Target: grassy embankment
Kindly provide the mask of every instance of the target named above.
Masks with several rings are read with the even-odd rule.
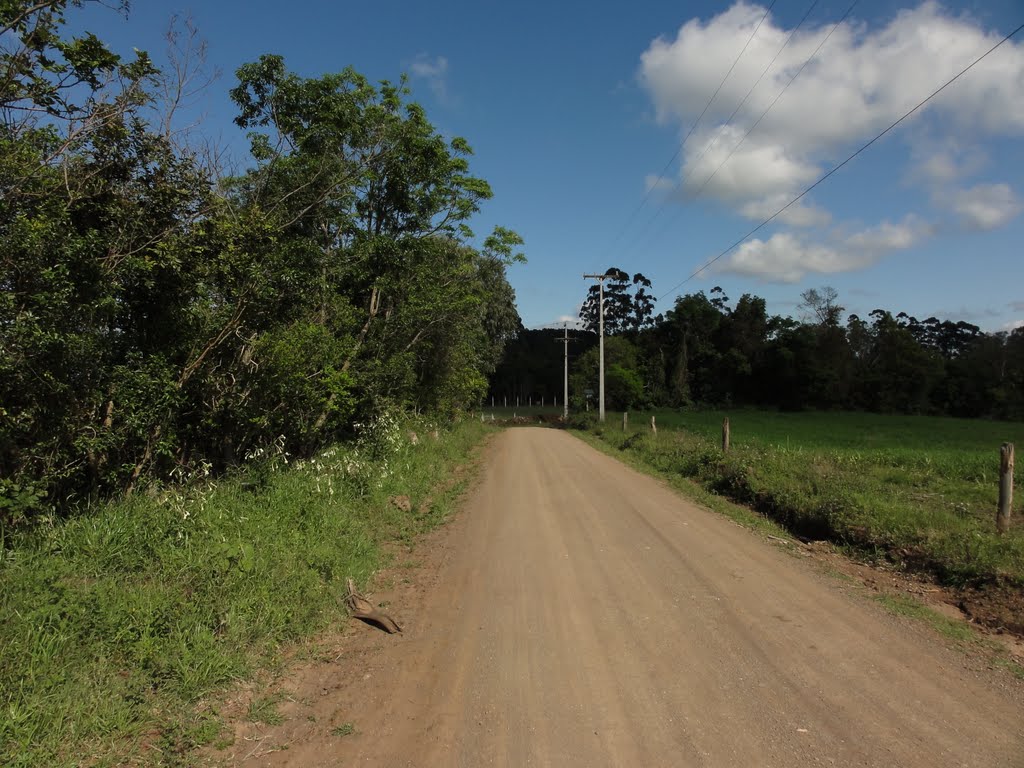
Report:
[[[12,536],[8,531],[0,559],[0,765],[11,766],[147,763],[174,764],[188,749],[220,739],[221,725],[216,713],[198,705],[199,699],[271,662],[282,646],[344,618],[344,579],[364,583],[382,563],[382,542],[409,539],[444,520],[459,489],[436,487],[485,435],[484,426],[469,420],[433,440],[428,425],[412,425],[420,440],[411,446],[405,426],[380,422],[359,445],[331,448],[310,461],[285,465],[284,455],[266,457],[246,474],[214,483],[194,483],[186,490],[170,489],[103,506],[90,513]],[[403,512],[388,498],[409,495],[414,511]],[[430,493],[436,494],[426,511],[417,506]]]
[[[1007,536],[996,535],[994,518],[998,494],[999,446],[1005,441],[1024,443],[1024,424],[943,418],[844,413],[783,413],[738,410],[730,413],[655,411],[659,434],[652,438],[649,427],[651,413],[631,413],[629,433],[622,433],[621,413],[608,414],[604,427],[592,426],[592,434],[659,472],[692,478],[707,490],[748,505],[802,536],[831,540],[913,569],[929,571],[948,585],[973,585],[997,582],[1014,589],[1024,586],[1024,521],[1020,517],[1021,473],[1017,473],[1017,502],[1013,527]],[[731,417],[731,451],[721,453],[721,424],[724,416]]]

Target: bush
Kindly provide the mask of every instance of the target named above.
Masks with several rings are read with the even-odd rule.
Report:
[[[414,446],[405,436],[408,428],[426,435],[435,425],[418,422],[406,426],[384,416],[368,425],[360,442],[323,450],[307,461],[293,461],[279,448],[253,457],[260,469],[215,484],[202,476],[186,488],[169,488],[95,509],[89,514],[20,532],[0,553],[0,712],[0,764],[15,766],[79,764],[83,757],[118,764],[132,755],[134,735],[156,727],[176,743],[192,743],[199,737],[188,732],[192,701],[247,673],[278,646],[304,636],[345,615],[341,600],[347,577],[363,584],[380,564],[382,541],[411,536],[444,519],[452,491],[435,499],[428,513],[406,513],[388,502],[389,495],[408,495],[415,505],[484,434],[484,427],[472,420]],[[217,735],[206,723],[207,739]]]

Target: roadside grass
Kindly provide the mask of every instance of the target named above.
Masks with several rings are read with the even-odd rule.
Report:
[[[884,595],[874,595],[874,599],[891,613],[924,622],[946,638],[958,644],[974,642],[979,637],[968,624],[961,620],[954,619],[941,614],[913,598],[902,595]]]
[[[649,432],[650,413],[630,413],[633,425],[623,434],[620,414],[609,414],[603,426],[582,418],[574,422],[602,441],[663,474],[691,478],[706,491],[751,507],[801,537],[831,540],[871,559],[885,559],[907,569],[929,571],[943,583],[955,586],[995,583],[1024,587],[1024,526],[1018,516],[1007,536],[996,534],[994,521],[998,490],[998,450],[1001,442],[1024,439],[1024,425],[1016,423],[849,413],[785,413],[739,410],[727,413],[655,411],[659,433],[655,438]],[[721,423],[724,416],[730,417],[731,445],[728,455],[721,452]]]
[[[284,722],[281,714],[277,711],[277,706],[283,698],[283,693],[277,692],[270,695],[253,699],[249,704],[247,716],[251,722],[269,725],[279,725]]]
[[[355,734],[356,729],[353,723],[344,723],[332,729],[332,734],[336,736],[343,737]]]
[[[24,532],[7,533],[0,557],[0,764],[7,766],[180,763],[189,750],[222,736],[218,713],[204,709],[201,698],[274,662],[280,648],[344,618],[345,578],[364,584],[382,562],[382,542],[408,540],[445,520],[459,488],[435,488],[488,432],[478,421],[468,420],[433,440],[429,424],[377,424],[358,445],[331,447],[310,461],[286,463],[286,455],[270,455],[238,477],[176,489],[160,489]],[[273,717],[275,702],[267,701],[249,712],[255,718]],[[412,499],[412,511],[404,512],[388,499],[401,494]],[[406,429],[416,430],[419,444],[411,445]]]
[[[1004,656],[1004,657],[995,659],[996,666],[1003,668],[1010,672],[1013,676],[1020,680],[1024,680],[1024,666],[1015,660]]]

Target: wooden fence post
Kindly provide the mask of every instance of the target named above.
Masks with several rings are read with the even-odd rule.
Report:
[[[628,412],[623,411],[623,415],[622,426],[623,432],[627,431],[628,425]]]
[[[728,452],[730,441],[730,429],[729,418],[725,417],[723,420],[722,429],[722,448],[723,452]]]
[[[655,417],[653,414],[651,417],[650,423],[652,434],[657,437],[657,430]]]
[[[997,529],[1000,534],[1008,532],[1010,526],[1013,491],[1014,445],[1010,443],[1004,443],[1000,450],[1000,470],[999,501],[997,515]]]

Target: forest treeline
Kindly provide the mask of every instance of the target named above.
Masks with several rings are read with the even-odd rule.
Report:
[[[251,152],[241,168],[227,173],[202,125],[185,130],[189,100],[205,81],[204,45],[187,23],[169,32],[169,63],[160,71],[143,51],[126,61],[91,33],[70,35],[64,21],[82,2],[16,0],[0,4],[0,525],[12,524],[42,510],[69,510],[84,501],[134,490],[149,480],[222,468],[271,445],[301,455],[392,408],[447,413],[479,403],[506,341],[521,327],[505,267],[521,258],[517,234],[501,227],[479,239],[467,226],[492,189],[469,171],[469,143],[441,136],[401,83],[372,83],[354,70],[302,78],[272,54],[240,67],[230,92],[238,125],[248,136]]]
[[[789,409],[838,409],[1024,420],[1024,328],[989,334],[971,323],[930,318],[920,320],[903,312],[875,309],[865,317],[846,314],[836,290],[826,287],[802,293],[802,320],[767,313],[765,299],[746,293],[733,303],[721,287],[677,297],[672,309],[655,317],[647,279],[612,268],[605,292],[606,397],[609,409],[743,405]],[[499,400],[506,395],[562,397],[563,347],[555,342],[562,330],[525,331],[508,347],[505,359],[492,376],[490,392]],[[580,312],[585,331],[570,332],[578,341],[570,346],[570,401],[582,407],[586,390],[597,391],[596,285]]]

